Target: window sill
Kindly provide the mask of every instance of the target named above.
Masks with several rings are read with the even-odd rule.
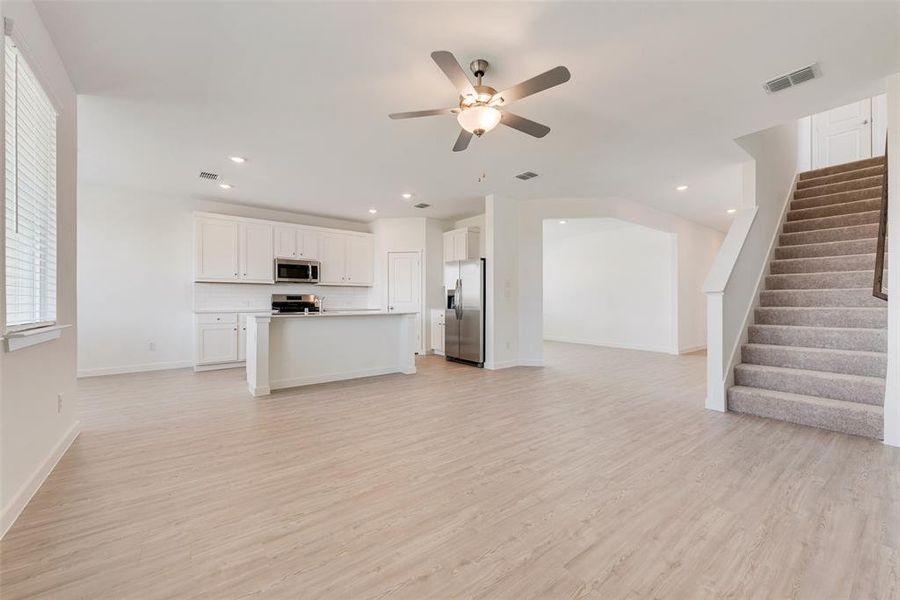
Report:
[[[42,343],[51,341],[57,339],[61,336],[62,330],[72,325],[53,325],[51,326],[8,333],[5,335],[6,347],[7,352],[11,352]]]

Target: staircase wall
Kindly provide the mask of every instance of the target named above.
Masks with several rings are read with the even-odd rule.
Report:
[[[741,343],[746,341],[747,329],[756,307],[789,203],[797,171],[798,144],[797,123],[791,122],[740,138],[736,141],[749,155],[744,167],[744,184],[742,204],[707,277],[704,288],[707,298],[707,408],[724,412],[726,408],[726,391],[732,383],[734,366],[738,360]]]
[[[900,268],[888,271],[888,336],[886,388],[884,403],[884,444],[900,447]],[[888,127],[889,132],[888,165],[888,187],[889,193],[888,224],[888,238],[895,240],[900,239],[900,73],[888,77],[887,84]],[[891,243],[889,247],[889,263],[900,264],[900,244]]]

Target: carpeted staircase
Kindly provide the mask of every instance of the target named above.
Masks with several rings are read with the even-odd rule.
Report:
[[[884,159],[879,157],[807,172],[800,175],[755,316],[748,332],[748,343],[742,346],[740,363],[735,368],[735,386],[728,390],[728,410],[879,439],[882,439],[887,337],[887,303],[872,294]]]

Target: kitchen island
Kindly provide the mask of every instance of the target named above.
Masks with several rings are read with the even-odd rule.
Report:
[[[262,314],[247,317],[246,371],[249,391],[256,397],[269,394],[272,390],[393,373],[414,374],[416,345],[415,314],[383,311],[336,311],[323,313],[297,314]]]

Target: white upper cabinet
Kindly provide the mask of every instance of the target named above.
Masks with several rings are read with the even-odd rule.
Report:
[[[354,285],[362,285],[371,286],[374,282],[374,240],[368,236],[357,236],[351,235],[347,237],[347,282]]]
[[[272,225],[240,222],[239,227],[239,248],[240,266],[239,277],[241,281],[257,283],[274,283],[273,234]]]
[[[480,258],[480,232],[479,228],[473,227],[467,227],[443,233],[444,262],[463,260],[474,260]]]
[[[239,269],[239,231],[238,222],[230,220],[204,217],[195,219],[195,281],[234,281],[238,279]]]
[[[275,257],[302,260],[300,259],[315,260],[318,256],[318,232],[314,229],[286,226],[275,226],[274,231],[274,239]]]
[[[374,282],[374,241],[372,237],[367,235],[342,234],[337,233],[324,233],[319,236],[320,285],[336,285],[371,286]]]

